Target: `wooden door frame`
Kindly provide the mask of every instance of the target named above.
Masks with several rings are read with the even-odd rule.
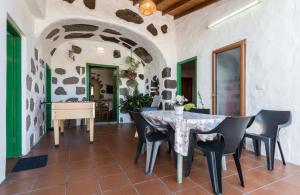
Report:
[[[110,68],[116,70],[118,73],[119,71],[119,66],[112,65],[98,64],[91,63],[87,63],[86,66],[86,94],[87,100],[91,101],[90,100],[90,72],[91,68]],[[118,79],[119,79],[117,75],[116,80],[116,88],[117,86],[116,92],[117,98],[117,102],[113,102],[113,106],[115,110],[116,108],[117,123],[119,123],[120,119],[119,120],[120,110],[120,102],[119,98],[120,94],[119,89],[120,88]]]
[[[213,51],[212,56],[212,113],[216,115],[216,94],[217,90],[216,81],[217,77],[216,72],[216,59],[218,54],[226,51],[238,48],[240,48],[240,99],[240,116],[244,116],[246,112],[246,84],[246,39],[245,39],[243,40],[242,40],[226,46]]]
[[[13,38],[13,45],[7,42],[6,48],[8,52],[9,47],[13,47],[14,52],[13,61],[14,66],[9,68],[14,72],[9,72],[8,55],[9,55],[7,52],[7,61],[6,68],[7,66],[6,79],[6,125],[6,158],[19,157],[22,155],[22,80],[21,82],[22,74],[22,38],[21,34],[13,24],[13,23],[7,20],[7,34],[9,33]],[[12,81],[15,88],[16,99],[9,97],[8,98],[8,94],[12,93],[13,88],[9,87],[8,83],[12,84]],[[13,148],[9,148],[8,145],[9,143],[14,144]],[[15,120],[12,128],[9,124]],[[15,113],[14,116],[8,114]],[[10,128],[11,133],[8,132]],[[13,110],[10,109],[14,106]]]
[[[197,82],[198,78],[197,77],[197,60],[198,62],[197,56],[195,56],[184,60],[177,63],[177,95],[182,95],[182,84],[181,80],[182,74],[182,65],[183,65],[189,62],[194,61],[195,61],[195,81],[194,85],[195,91],[193,95],[195,100],[194,104],[197,106],[197,93],[198,89]]]

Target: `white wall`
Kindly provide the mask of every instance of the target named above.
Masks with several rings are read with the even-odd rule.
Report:
[[[291,110],[293,117],[292,125],[282,131],[280,135],[281,140],[286,159],[291,162],[300,164],[300,154],[298,150],[300,143],[299,139],[300,135],[300,88],[297,86],[300,81],[299,72],[300,70],[299,65],[300,61],[299,52],[300,44],[299,40],[300,30],[300,2],[297,0],[263,0],[261,4],[211,29],[207,28],[208,24],[215,21],[225,14],[250,1],[240,0],[219,1],[220,2],[175,21],[177,42],[177,46],[178,62],[193,56],[198,56],[198,83],[199,89],[203,96],[205,106],[211,106],[211,90],[212,51],[216,49],[243,39],[247,39],[246,74],[246,111],[248,115],[256,114],[261,109]]]
[[[33,19],[24,2],[23,1],[13,0],[8,1],[4,0],[0,0],[0,41],[2,46],[0,48],[0,87],[2,90],[2,94],[0,97],[0,147],[0,183],[4,180],[5,176],[6,156],[6,22],[9,16],[14,22],[18,27],[23,36],[22,41],[23,46],[22,47],[22,93],[25,97],[26,82],[25,81],[26,77],[27,65],[29,62],[29,56],[32,55],[33,47],[32,39],[34,39],[33,34]],[[22,102],[22,153],[25,154],[26,152],[26,144],[27,144],[25,139],[26,135],[25,121],[26,107],[25,109],[26,99],[23,97]]]

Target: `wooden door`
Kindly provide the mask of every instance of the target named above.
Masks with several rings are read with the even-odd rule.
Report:
[[[182,95],[186,98],[188,99],[188,103],[192,103],[193,101],[193,79],[191,78],[181,78],[182,90]]]

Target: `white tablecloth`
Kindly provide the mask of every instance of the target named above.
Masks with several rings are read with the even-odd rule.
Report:
[[[155,124],[164,124],[164,125],[168,124],[174,129],[175,133],[175,151],[183,156],[187,156],[188,152],[189,140],[189,133],[191,129],[199,129],[203,131],[209,131],[213,129],[225,119],[225,116],[219,116],[203,114],[188,112],[186,112],[182,115],[176,115],[174,111],[149,111],[145,112],[142,112],[142,115],[148,120]],[[206,135],[202,135],[198,138],[204,141],[207,140],[212,140],[215,136],[215,134],[210,134]]]

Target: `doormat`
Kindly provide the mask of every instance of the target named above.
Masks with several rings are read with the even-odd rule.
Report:
[[[48,155],[39,155],[41,156],[36,156],[27,158],[23,158],[17,161],[17,162],[12,171],[13,172],[25,171],[26,170],[35,169],[45,167],[47,164],[48,159]]]

